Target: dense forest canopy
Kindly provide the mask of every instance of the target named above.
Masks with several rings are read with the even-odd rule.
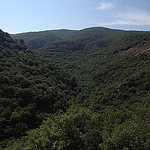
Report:
[[[150,32],[126,31],[103,28],[88,28],[81,30],[58,30],[35,32],[23,33],[11,36],[7,33],[0,31],[0,88],[0,149],[9,150],[89,150],[150,150]],[[32,50],[28,49],[28,45]]]
[[[64,110],[71,96],[71,93],[76,86],[76,82],[74,77],[68,73],[63,69],[59,67],[52,62],[38,55],[29,49],[25,46],[23,41],[21,39],[19,42],[12,40],[8,34],[0,31],[0,59],[1,57],[0,66],[0,102],[0,114],[1,112],[0,121],[0,141],[4,140],[10,137],[15,137],[17,138],[23,135],[30,129],[38,127],[46,113],[50,113],[55,112],[59,109]]]

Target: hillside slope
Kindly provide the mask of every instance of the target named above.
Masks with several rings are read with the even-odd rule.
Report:
[[[85,85],[93,83],[93,90],[89,89],[90,96],[86,99],[80,101],[86,105],[90,105],[95,109],[100,109],[107,105],[112,105],[116,107],[121,107],[126,105],[128,107],[137,102],[144,103],[149,103],[150,93],[150,63],[150,35],[149,31],[144,33],[141,33],[137,35],[127,36],[114,42],[110,44],[104,48],[98,49],[94,53],[87,55],[81,59],[73,63],[69,68],[72,72],[76,72],[77,74]]]
[[[60,109],[64,110],[67,105],[67,102],[71,99],[71,94],[76,86],[75,78],[61,68],[56,65],[52,62],[38,55],[29,49],[28,50],[21,39],[19,43],[15,41],[9,36],[10,35],[0,30],[0,136],[0,142],[11,137],[15,137],[17,138],[24,135],[30,129],[38,127],[47,113],[51,113],[55,112]]]

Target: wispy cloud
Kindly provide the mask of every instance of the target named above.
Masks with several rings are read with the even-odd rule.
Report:
[[[95,9],[103,10],[107,10],[112,8],[113,7],[113,3],[109,2],[104,2],[100,3],[100,5]]]
[[[142,10],[140,10],[134,9],[134,10],[122,13],[118,13],[115,17],[116,19],[114,21],[110,22],[103,23],[99,23],[99,25],[150,25],[150,14],[149,14],[146,12]]]

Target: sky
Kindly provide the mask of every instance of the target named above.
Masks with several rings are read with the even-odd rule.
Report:
[[[146,31],[150,31],[150,0],[0,0],[0,29],[6,32],[13,33],[17,33],[33,31],[37,31],[59,29],[82,29],[90,27],[105,27],[115,29],[131,30]]]

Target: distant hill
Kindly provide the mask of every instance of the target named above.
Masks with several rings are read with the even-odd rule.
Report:
[[[110,29],[97,27],[98,28],[89,28],[77,31],[71,34],[70,35],[68,38],[61,40],[57,40],[49,43],[41,48],[40,48],[36,50],[44,56],[44,57],[48,57],[54,60],[56,62],[65,65],[73,61],[82,57],[82,56],[87,54],[93,52],[93,49],[87,49],[87,46],[92,42],[99,40],[103,40],[103,41],[107,38],[116,33],[118,34],[122,32],[123,31],[118,30],[114,30]],[[109,42],[112,40],[110,39],[104,42]]]
[[[64,29],[56,30],[51,30],[35,32],[31,32],[15,34],[11,34],[11,37],[18,40],[23,39],[28,47],[33,50],[35,50],[49,44],[50,43],[56,41],[60,42],[62,40],[67,40],[72,41],[81,42],[85,44],[85,43],[90,42],[96,40],[100,38],[103,38],[108,36],[117,31],[117,32],[120,30],[116,30],[99,27],[95,27],[93,28],[89,28],[81,30],[68,30]]]
[[[72,30],[67,30],[63,29],[61,30],[50,30],[46,31],[32,32],[25,33],[15,34],[11,34],[11,36],[13,39],[17,39],[18,40],[23,39],[28,47],[33,50],[37,49],[42,47],[50,42],[56,41],[57,40],[61,40],[67,38],[73,33],[76,31]]]
[[[89,28],[78,31],[73,34],[71,34],[70,38],[67,39],[50,42],[50,43],[36,50],[45,57],[51,58],[53,60],[58,63],[62,65],[66,65],[70,64],[75,61],[76,61],[85,56],[89,54],[91,54],[105,48],[109,47],[109,46],[118,42],[122,39],[122,40],[129,37],[127,36],[132,36],[140,34],[144,34],[142,32],[128,31],[115,30],[106,28],[101,28],[99,27],[95,28]],[[128,46],[133,46],[131,45],[130,45]]]
[[[28,130],[38,127],[42,122],[46,115],[46,113],[54,113],[60,109],[64,110],[67,106],[67,103],[70,99],[71,93],[76,86],[76,81],[74,77],[56,65],[52,62],[38,55],[26,47],[23,40],[21,40],[18,42],[13,40],[8,33],[4,33],[1,29],[0,32],[0,115],[0,141],[13,137],[17,138],[21,136],[25,135]]]

